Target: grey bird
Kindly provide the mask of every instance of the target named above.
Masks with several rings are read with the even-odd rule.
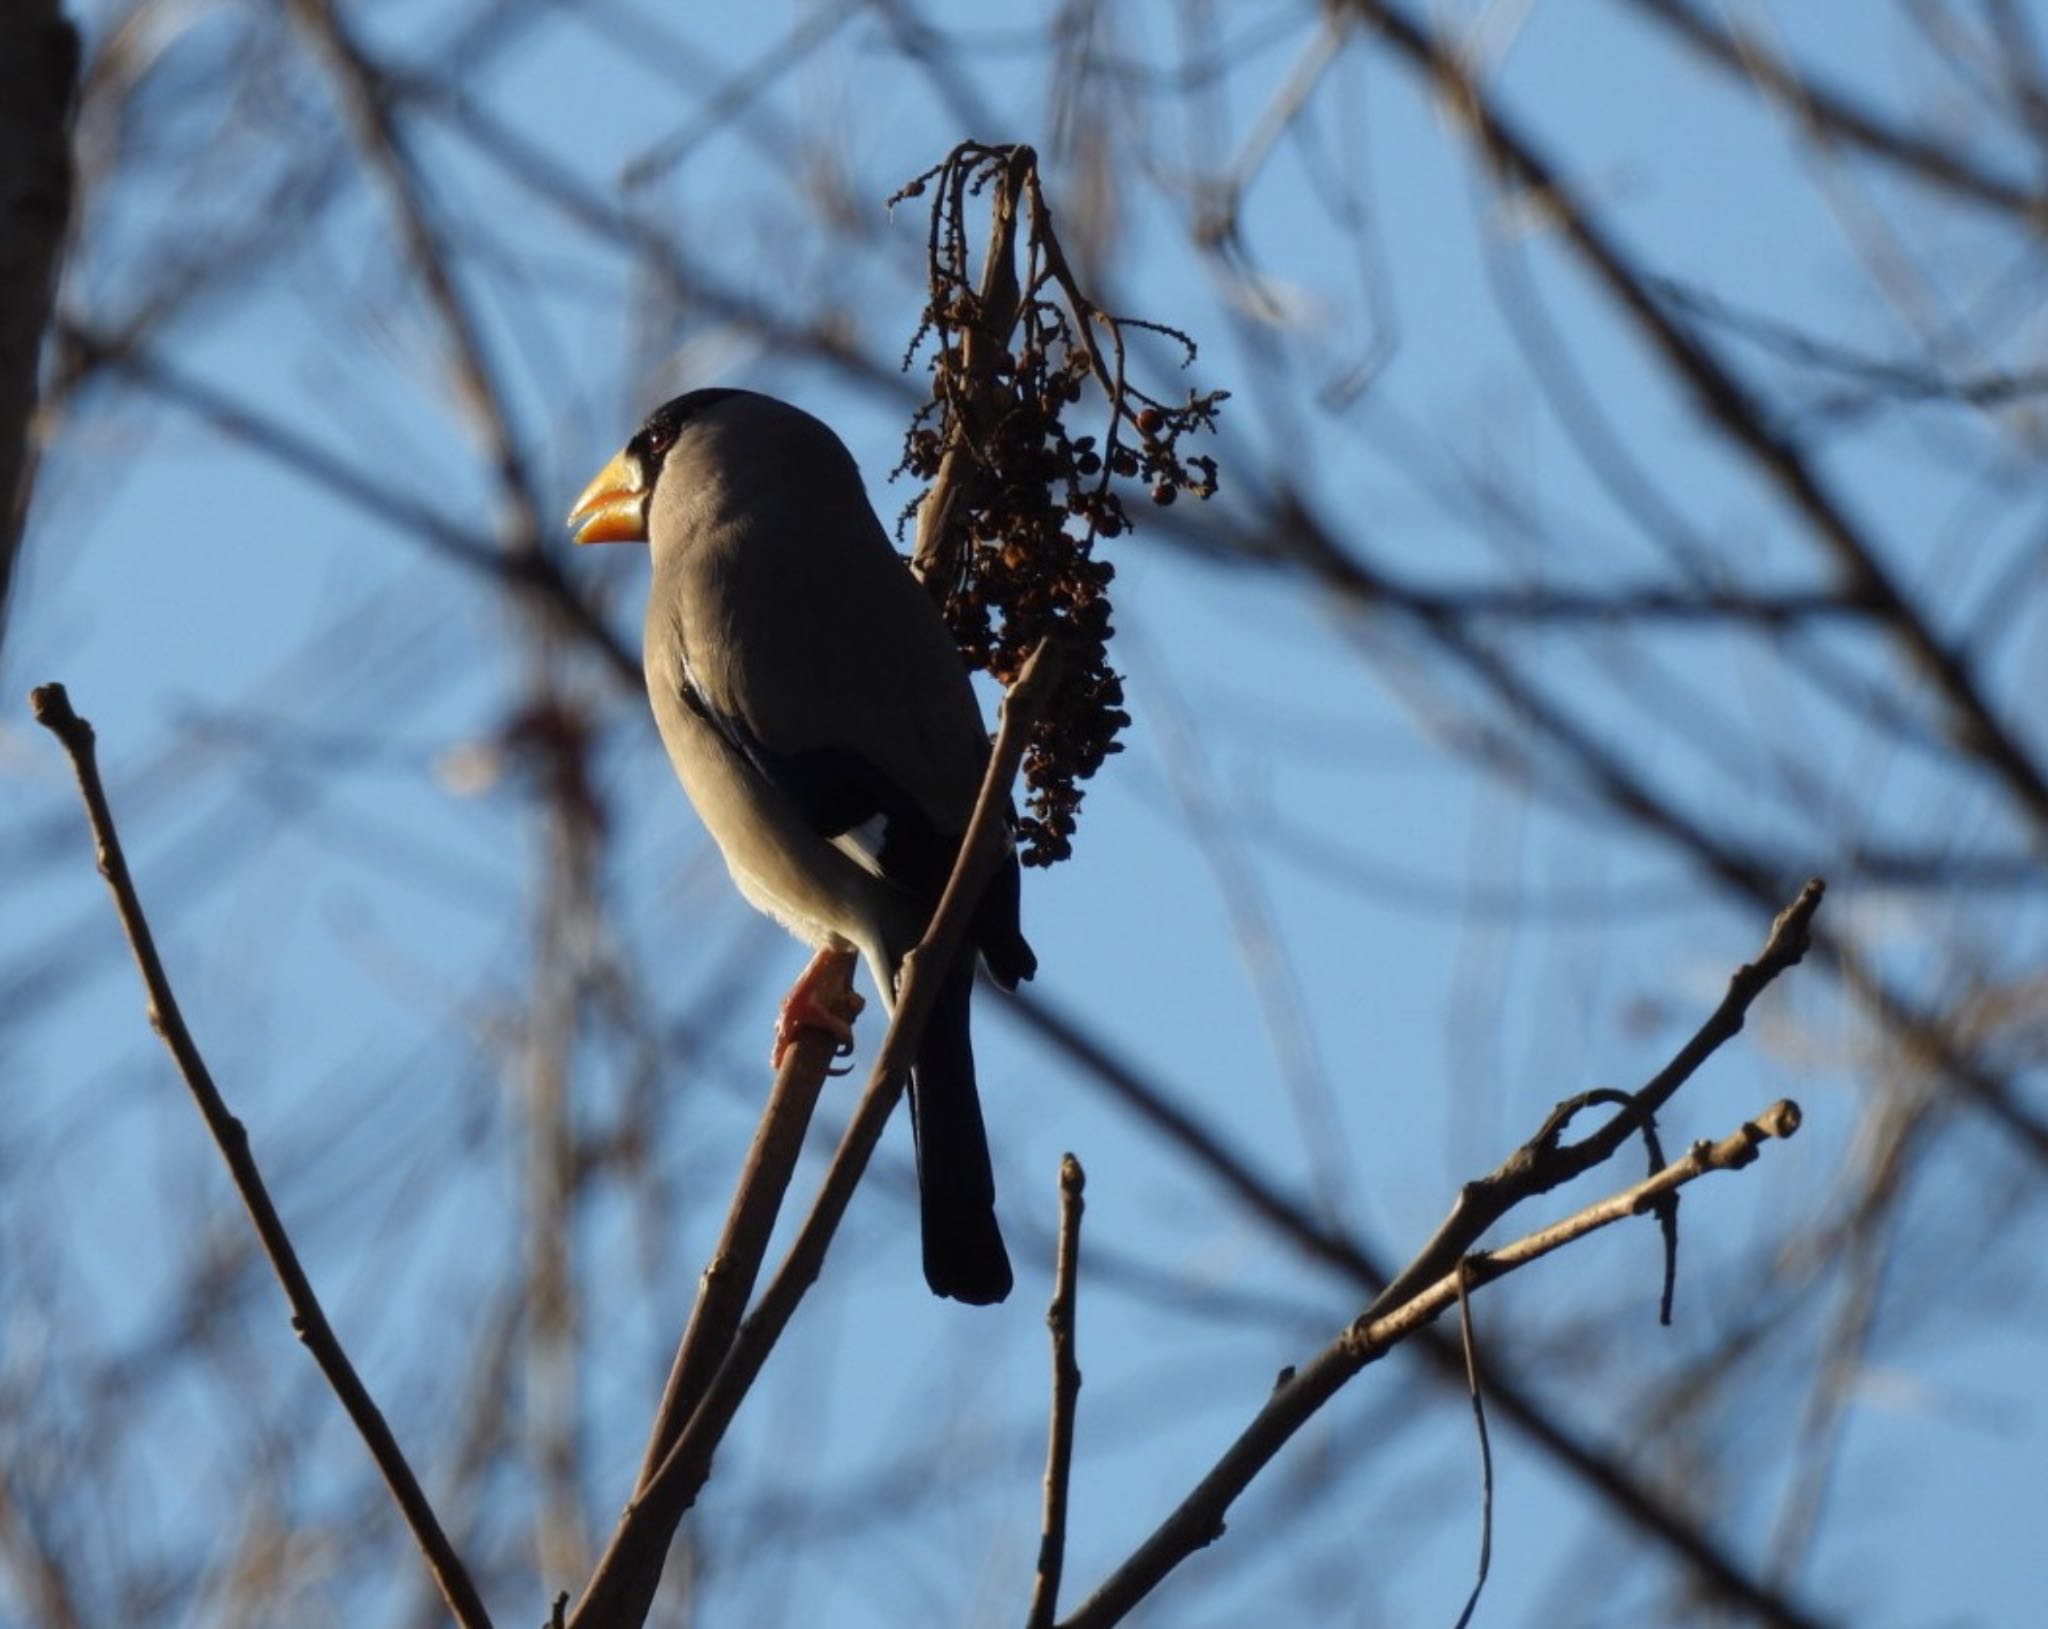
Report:
[[[806,988],[828,954],[856,949],[887,1007],[893,1008],[901,962],[928,925],[968,824],[987,762],[989,739],[963,662],[937,610],[883,532],[849,451],[826,425],[792,405],[743,389],[702,389],[658,407],[580,496],[569,517],[579,542],[646,541],[654,564],[644,632],[644,667],[654,716],[676,772],[746,899],[821,952],[787,1001],[777,1056],[793,1023],[822,1025],[849,1041],[845,1020],[817,1007]],[[1006,1298],[1013,1276],[995,1217],[993,1172],[974,1074],[969,1012],[976,954],[1006,988],[1035,972],[1035,958],[1019,927],[1019,870],[1011,853],[978,904],[965,949],[942,987],[912,1065],[910,1087],[926,1280],[936,1295],[984,1305]]]

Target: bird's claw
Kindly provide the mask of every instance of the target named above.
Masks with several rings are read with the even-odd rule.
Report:
[[[854,1049],[853,1021],[865,1004],[849,983],[854,954],[829,947],[817,953],[781,1004],[771,1055],[772,1066],[779,1070],[788,1052],[805,1031],[822,1031],[833,1039],[833,1059],[846,1058]],[[849,1071],[840,1068],[828,1072],[841,1075]]]

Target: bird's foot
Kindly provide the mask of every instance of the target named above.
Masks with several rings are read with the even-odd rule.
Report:
[[[821,1030],[835,1040],[834,1057],[846,1057],[853,1049],[853,1021],[865,1004],[850,983],[857,954],[848,947],[828,945],[817,952],[780,1005],[771,1058],[772,1066],[779,1070],[789,1049],[805,1030]]]

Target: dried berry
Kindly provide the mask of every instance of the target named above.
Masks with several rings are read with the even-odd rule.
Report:
[[[1120,677],[1108,666],[1113,565],[1093,557],[1096,539],[1116,539],[1130,527],[1119,482],[1143,481],[1154,504],[1171,504],[1182,487],[1203,498],[1216,489],[1213,460],[1179,456],[1180,436],[1212,427],[1223,392],[1189,397],[1185,406],[1165,406],[1129,389],[1123,377],[1126,330],[1139,327],[1176,341],[1192,361],[1193,343],[1173,328],[1101,312],[1072,281],[1043,203],[1031,151],[966,143],[897,197],[913,197],[933,183],[929,303],[905,359],[905,370],[928,342],[933,394],[911,421],[900,471],[932,483],[956,448],[970,455],[954,462],[945,537],[919,540],[919,564],[968,664],[1008,683],[1040,639],[1056,635],[1066,648],[1061,680],[1028,747],[1021,775],[1027,791],[1016,835],[1024,864],[1050,864],[1069,854],[1084,781],[1121,745],[1116,736],[1129,725]],[[999,313],[984,313],[969,244],[983,240],[966,219],[966,205],[993,187],[1016,213],[1020,258],[1051,270]],[[1091,377],[1101,390],[1106,441],[1096,433],[1073,435],[1060,416],[1081,400]],[[1143,446],[1118,445],[1115,432],[1134,425]]]

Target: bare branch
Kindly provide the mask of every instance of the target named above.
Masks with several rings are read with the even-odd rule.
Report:
[[[225,1161],[291,1309],[293,1329],[321,1369],[363,1439],[424,1556],[445,1601],[462,1629],[490,1629],[490,1617],[384,1418],[339,1342],[303,1269],[250,1151],[246,1129],[227,1107],[183,1019],[134,887],[98,772],[93,727],[73,710],[62,684],[35,688],[30,698],[33,717],[59,739],[72,762],[96,848],[97,867],[107,883],[146,993],[148,1023],[165,1043]]]
[[[1841,91],[1823,85],[1809,72],[1774,54],[1756,36],[1724,29],[1690,0],[1627,0],[1636,10],[1659,20],[1723,72],[1749,81],[1761,92],[1781,102],[1823,139],[1855,147],[1930,185],[1977,204],[2018,216],[2039,228],[2048,224],[2048,196],[2017,180],[1988,171],[1964,151],[1891,124]]]
[[[73,370],[110,366],[145,390],[196,415],[221,434],[245,444],[354,507],[406,533],[452,563],[534,598],[591,646],[622,684],[638,694],[645,685],[639,655],[608,625],[545,551],[507,556],[489,538],[393,488],[318,445],[302,433],[172,365],[138,342],[122,341],[60,319],[59,334]]]
[[[1010,1006],[1036,1034],[1095,1081],[1303,1254],[1328,1266],[1368,1297],[1379,1294],[1392,1272],[1360,1239],[1326,1226],[1311,1210],[1239,1155],[1218,1132],[1177,1102],[1133,1062],[1040,995],[1013,996]],[[1637,1532],[1663,1546],[1695,1573],[1703,1590],[1738,1602],[1762,1621],[1792,1629],[1819,1629],[1819,1621],[1746,1570],[1738,1556],[1708,1533],[1671,1496],[1634,1470],[1623,1457],[1581,1434],[1552,1407],[1506,1372],[1484,1370],[1481,1377],[1497,1411]],[[1424,1330],[1419,1347],[1438,1376],[1461,1383],[1465,1367],[1459,1348]]]
[[[1467,1390],[1472,1408],[1481,1464],[1481,1535],[1474,1582],[1454,1629],[1467,1629],[1481,1597],[1491,1567],[1494,1502],[1494,1469],[1477,1348],[1477,1337],[1470,1301],[1472,1258],[1462,1258],[1455,1273]]]
[[[1001,720],[973,816],[929,928],[903,964],[896,1007],[861,1097],[809,1212],[754,1312],[742,1323],[705,1395],[639,1495],[629,1503],[570,1620],[571,1629],[610,1629],[643,1623],[671,1537],[708,1478],[713,1455],[797,1307],[822,1268],[824,1256],[898,1099],[935,995],[960,945],[967,923],[1001,857],[1008,795],[1039,712],[1058,683],[1059,649],[1047,643],[1033,651],[1004,700]]]
[[[1801,960],[1811,945],[1813,920],[1826,889],[1816,878],[1774,920],[1760,954],[1734,972],[1721,1002],[1662,1071],[1632,1095],[1631,1106],[1576,1143],[1560,1143],[1565,1124],[1582,1105],[1576,1098],[1555,1109],[1538,1132],[1488,1176],[1465,1185],[1435,1235],[1367,1309],[1373,1318],[1400,1306],[1418,1287],[1442,1277],[1507,1212],[1531,1197],[1548,1192],[1606,1161],[1658,1112],[1712,1054],[1742,1029],[1749,1007],[1780,974]]]
[[[752,1291],[818,1098],[834,1058],[837,1042],[821,1029],[803,1029],[783,1060],[746,1157],[720,1238],[700,1278],[699,1291],[666,1384],[634,1489],[642,1496],[696,1408],[731,1347]],[[850,961],[842,965],[842,980],[851,974]]]
[[[1463,1285],[1476,1288],[1530,1263],[1590,1233],[1647,1210],[1664,1197],[1712,1172],[1741,1169],[1754,1161],[1763,1141],[1791,1136],[1799,1126],[1799,1111],[1782,1101],[1718,1142],[1700,1142],[1662,1172],[1498,1250],[1478,1255],[1429,1284],[1394,1311],[1376,1318],[1363,1314],[1302,1368],[1286,1375],[1261,1410],[1199,1484],[1119,1568],[1061,1625],[1061,1629],[1102,1629],[1119,1622],[1187,1557],[1221,1537],[1230,1504],[1301,1428],[1353,1377],[1456,1303]]]
[[[1581,206],[1573,190],[1527,132],[1490,96],[1465,55],[1392,0],[1346,0],[1346,5],[1443,94],[1448,110],[1462,122],[1502,182],[1531,196],[1552,216],[1593,275],[1703,409],[1807,524],[1835,559],[1853,593],[1869,601],[1904,650],[1944,698],[1973,756],[2005,783],[2039,829],[2048,830],[2048,776],[2024,741],[1994,712],[1968,659],[1930,624],[1883,560],[1881,551],[1803,450],[1778,429],[1753,393],[1698,332],[1679,324],[1622,244]]]
[[[1389,606],[1414,615],[1422,629],[1506,709],[1564,756],[1598,797],[1628,820],[1685,855],[1725,888],[1768,908],[1777,905],[1781,886],[1766,858],[1720,836],[1704,817],[1662,795],[1629,759],[1617,752],[1571,710],[1547,694],[1499,650],[1483,641],[1463,621],[1434,614],[1410,601],[1396,578],[1344,547],[1299,500],[1289,494],[1274,522],[1279,548],[1297,556],[1327,589],[1359,609]],[[1863,1002],[1917,1063],[1944,1076],[2002,1126],[2035,1163],[2048,1166],[2048,1124],[1935,1013],[1915,1003],[1865,959],[1851,940],[1822,931],[1816,934],[1814,956]],[[1273,546],[1263,539],[1243,546],[1252,553]]]
[[[1053,1386],[1049,1424],[1040,1551],[1026,1629],[1050,1629],[1055,1617],[1066,1542],[1068,1500],[1077,1406],[1082,1380],[1076,1356],[1076,1307],[1080,1224],[1084,1207],[1085,1172],[1071,1152],[1062,1157],[1059,1179],[1060,1213],[1053,1294],[1046,1320],[1051,1333]]]
[[[54,0],[19,6],[5,25],[6,49],[0,52],[0,633],[4,633],[14,561],[23,530],[37,457],[32,425],[39,358],[50,317],[58,263],[71,214],[73,175],[69,128],[79,64],[79,36]]]
[[[505,504],[504,543],[514,553],[538,553],[541,536],[539,507],[477,319],[455,283],[440,230],[430,212],[412,156],[392,114],[382,73],[358,46],[328,0],[291,0],[289,10],[326,59],[336,80],[348,122],[365,163],[387,197],[396,241],[446,337],[448,365],[458,402],[488,461]]]

